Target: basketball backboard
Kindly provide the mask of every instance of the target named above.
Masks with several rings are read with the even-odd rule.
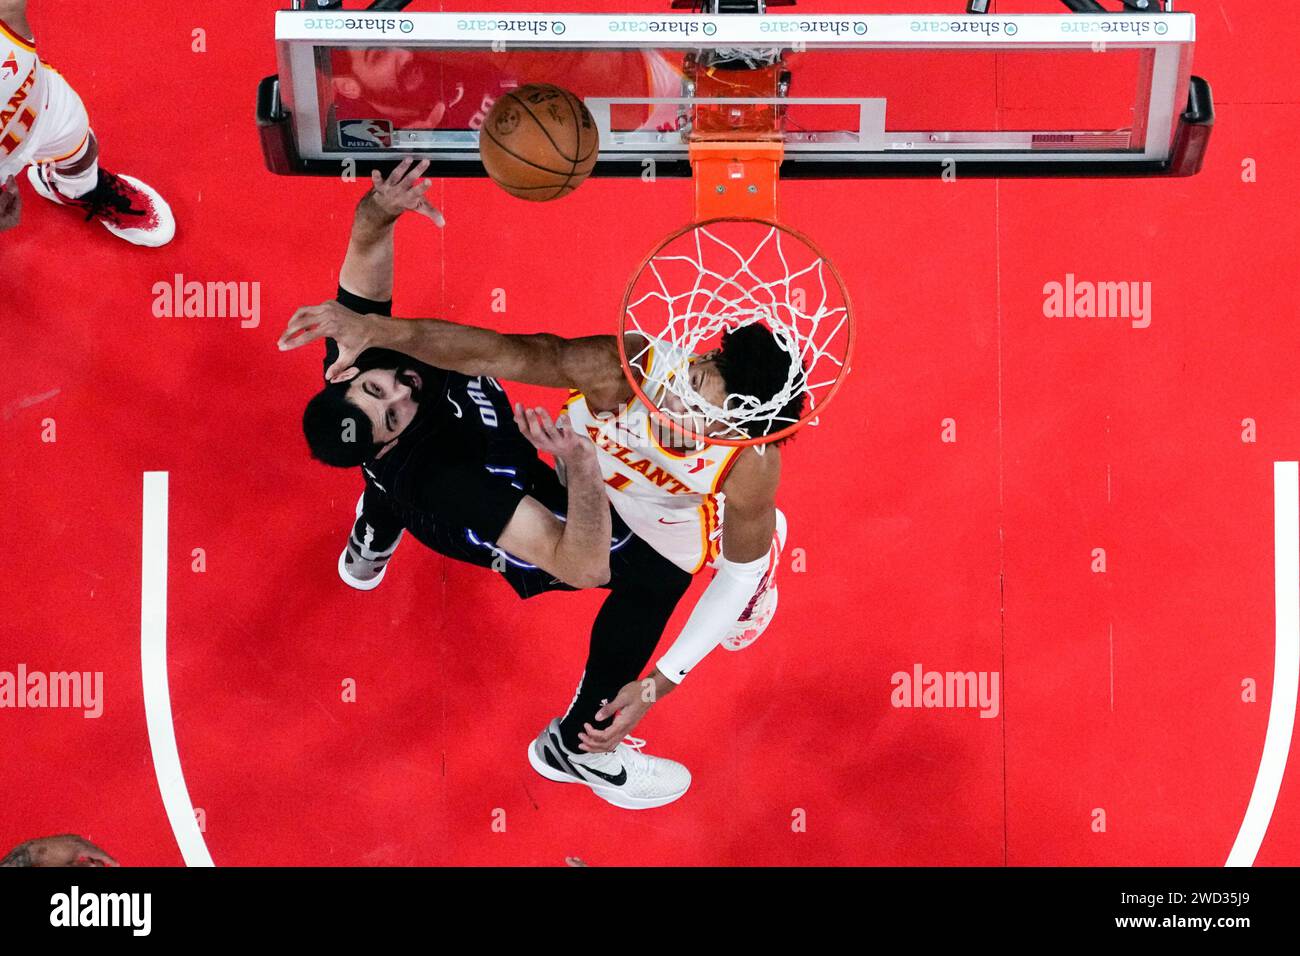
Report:
[[[957,175],[1188,175],[1198,171],[1213,120],[1208,85],[1190,74],[1196,19],[1189,13],[986,15],[818,15],[801,12],[709,15],[668,10],[661,15],[461,13],[285,10],[276,15],[279,74],[262,81],[258,109],[267,166],[280,174],[338,174],[342,163],[364,172],[412,154],[431,159],[430,176],[482,176],[477,127],[500,93],[532,81],[561,85],[584,99],[600,126],[601,148],[594,176],[691,176],[689,144],[702,138],[777,138],[783,146],[781,178],[932,176],[951,168]],[[755,136],[754,115],[766,115],[765,129]]]

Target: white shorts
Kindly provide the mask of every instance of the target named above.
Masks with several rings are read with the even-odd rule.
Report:
[[[0,181],[16,175],[29,165],[58,162],[76,154],[86,142],[90,132],[88,113],[80,97],[61,75],[47,65],[42,65],[42,82],[45,94],[45,102],[31,131],[14,152],[0,157]]]

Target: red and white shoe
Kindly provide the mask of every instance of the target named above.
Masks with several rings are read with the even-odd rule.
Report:
[[[74,199],[61,194],[51,179],[49,169],[33,165],[28,170],[29,181],[38,194],[49,201],[86,212],[86,221],[97,220],[111,233],[133,244],[148,247],[159,247],[171,241],[175,233],[175,219],[166,201],[151,187],[133,177],[113,174],[101,169],[96,187],[85,195]]]
[[[776,513],[776,528],[770,553],[768,569],[745,610],[731,627],[721,646],[728,650],[737,651],[749,646],[766,630],[774,617],[778,604],[778,590],[775,579],[787,533],[787,523],[784,514],[778,509]]]

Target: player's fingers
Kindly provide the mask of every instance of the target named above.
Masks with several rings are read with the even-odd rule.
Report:
[[[419,162],[412,170],[405,183],[403,184],[406,189],[413,191],[419,191],[428,187],[427,181],[422,180],[423,175],[430,165],[429,160],[426,159]]]
[[[425,125],[429,128],[436,128],[440,126],[446,111],[446,104],[442,102],[438,102],[432,109],[425,121]]]
[[[372,170],[370,178],[372,182],[373,187],[377,189],[383,185],[383,178],[378,170]]]
[[[535,413],[533,409],[529,408],[524,408],[524,415],[527,434],[534,440],[539,440],[543,437],[540,432],[535,417]]]
[[[619,694],[612,700],[606,702],[596,711],[595,719],[602,720],[613,716],[634,702],[634,695],[629,693],[624,690],[620,690]]]
[[[300,308],[291,318],[278,342],[279,347],[282,351],[296,348],[313,340],[314,336],[310,335],[315,324],[315,316]]]
[[[623,735],[619,729],[620,723],[617,719],[607,728],[603,730],[597,729],[591,724],[585,724],[586,734],[590,739],[601,745],[609,745],[621,739]]]
[[[601,735],[596,735],[580,733],[579,738],[583,749],[588,752],[606,752],[614,749],[617,744],[617,738],[613,739],[606,739]]]
[[[563,444],[563,435],[557,430],[545,408],[538,406],[535,411],[538,418],[540,428],[548,441],[556,445]]]
[[[420,160],[420,163],[416,165],[407,178],[406,182],[402,183],[403,188],[412,193],[420,193],[429,188],[429,180],[420,178],[424,175],[424,170],[429,168],[429,160]]]
[[[400,184],[412,165],[413,160],[408,157],[400,162],[390,174],[387,181],[391,185],[396,185]]]
[[[340,348],[339,356],[333,364],[327,370],[325,374],[326,379],[332,383],[337,382],[340,376],[353,366],[356,356],[356,350]]]
[[[281,338],[281,346],[290,347],[289,343],[299,333],[310,330],[318,326],[325,311],[324,306],[306,306],[298,309],[291,317]],[[293,348],[303,343],[295,341]]]
[[[572,421],[568,415],[564,414],[557,418],[555,427],[557,431],[568,444],[575,445],[585,440],[589,441],[581,431],[575,428]]]
[[[445,219],[442,213],[435,207],[430,204],[422,199],[416,211],[430,219],[439,227],[445,226]]]
[[[534,433],[534,426],[529,417],[529,410],[521,403],[517,402],[515,406],[514,417],[516,423],[520,430],[529,441],[535,444],[539,440]]]
[[[325,336],[326,332],[319,326],[311,326],[311,327],[285,332],[278,343],[280,351],[287,351],[302,347]]]

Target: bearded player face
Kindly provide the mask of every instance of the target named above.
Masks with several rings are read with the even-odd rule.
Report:
[[[359,373],[350,381],[347,394],[348,400],[362,411],[370,421],[375,441],[386,444],[396,438],[407,428],[417,415],[423,394],[424,383],[419,373],[408,368],[389,369],[375,368]]]
[[[346,99],[363,101],[375,109],[376,118],[389,119],[399,124],[419,124],[425,126],[437,126],[445,110],[440,70],[427,54],[416,50],[397,48],[370,48],[339,51],[335,58],[335,73],[333,84],[338,95]]]

